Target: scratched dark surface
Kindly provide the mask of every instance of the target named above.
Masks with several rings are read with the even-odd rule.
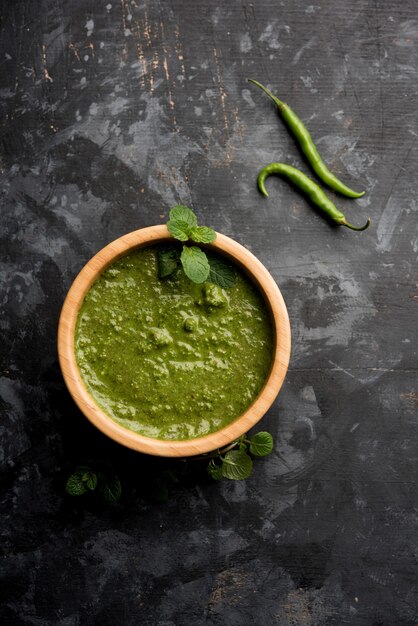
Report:
[[[398,1],[241,1],[3,0],[0,64],[1,148],[1,422],[2,501],[1,622],[6,625],[218,625],[385,626],[418,624],[418,549],[417,230],[418,162],[417,127],[418,15],[415,0]],[[294,337],[291,364],[283,390],[262,424],[275,435],[275,454],[260,462],[247,482],[212,483],[198,464],[175,484],[165,505],[152,502],[151,477],[166,467],[113,444],[89,426],[70,399],[60,374],[56,351],[56,325],[65,294],[81,266],[106,243],[128,231],[164,221],[170,206],[179,202],[193,206],[201,220],[252,249],[275,276],[287,303]],[[267,97],[245,81],[249,75],[269,84],[307,123],[326,161],[350,185],[369,191],[359,202],[338,198],[338,204],[356,224],[370,216],[374,224],[363,234],[330,227],[284,181],[269,179],[270,199],[260,197],[254,184],[259,166],[278,159],[310,171]],[[116,506],[72,499],[64,493],[65,478],[75,465],[110,460],[122,481],[123,497]]]

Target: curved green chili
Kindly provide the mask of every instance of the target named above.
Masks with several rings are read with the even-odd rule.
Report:
[[[368,219],[365,225],[361,227],[357,227],[347,222],[344,215],[326,195],[321,188],[301,171],[289,165],[282,163],[271,163],[265,167],[259,172],[257,182],[259,190],[263,195],[268,196],[265,186],[265,181],[268,176],[272,174],[278,174],[284,176],[306,195],[314,205],[324,212],[329,218],[339,225],[343,225],[353,230],[360,231],[365,230],[370,224],[370,219]]]
[[[308,130],[300,119],[290,107],[272,94],[269,90],[256,80],[247,79],[260,88],[274,101],[278,108],[280,115],[298,142],[301,149],[317,175],[322,181],[332,189],[347,197],[356,198],[363,196],[366,192],[356,192],[352,190],[343,183],[335,176],[333,175],[322,160]]]

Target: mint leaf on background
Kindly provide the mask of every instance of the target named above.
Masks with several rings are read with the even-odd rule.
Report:
[[[210,270],[208,280],[213,283],[216,284],[222,288],[227,289],[233,287],[237,279],[237,275],[233,267],[228,263],[218,258],[209,257]]]
[[[225,455],[222,459],[222,467],[221,465],[222,476],[231,480],[243,480],[247,478],[251,475],[253,464],[252,460],[244,450],[231,450],[225,454]]]
[[[215,480],[220,480],[223,478],[222,469],[219,465],[217,465],[213,459],[212,459],[208,465],[207,470],[209,475]]]
[[[170,218],[170,221],[179,221],[187,224],[188,228],[191,229],[197,225],[197,219],[195,214],[189,207],[182,205],[177,205],[171,209],[169,214]]]
[[[174,207],[170,211],[170,219],[167,224],[167,227],[170,233],[173,237],[182,241],[186,241],[189,239],[191,230],[197,226],[197,219],[193,211],[185,206],[179,205]]]
[[[68,495],[74,496],[78,496],[82,495],[88,491],[88,487],[86,483],[82,480],[82,476],[80,474],[74,473],[68,479],[66,483],[66,487],[65,488]]]
[[[83,481],[86,485],[89,490],[94,491],[97,485],[97,476],[94,472],[90,471],[86,472],[83,477]]]
[[[121,495],[121,485],[118,477],[113,472],[103,471],[94,471],[90,466],[78,466],[67,480],[65,488],[67,493],[72,496],[80,496],[88,493],[95,492],[106,501],[112,503],[118,501]]]
[[[273,439],[272,435],[268,432],[261,431],[255,434],[249,441],[250,447],[249,449],[251,454],[258,457],[268,456],[273,450]]]
[[[183,249],[180,258],[184,271],[187,277],[194,282],[198,283],[202,283],[209,277],[209,263],[205,253],[199,248],[194,246],[192,247],[183,247]]]
[[[69,477],[66,483],[66,491],[69,495],[74,496],[78,496],[82,495],[88,491],[89,489],[94,490],[95,486],[93,487],[89,486],[93,485],[95,477],[97,485],[97,479],[96,475],[92,472],[90,468],[85,466],[78,466],[75,470]]]
[[[106,476],[103,474],[99,474],[98,485],[98,490],[100,494],[104,500],[110,503],[116,503],[120,499],[121,495],[121,484],[118,477],[115,475],[110,476]]]

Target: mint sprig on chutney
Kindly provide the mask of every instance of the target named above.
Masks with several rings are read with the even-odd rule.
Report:
[[[158,265],[159,277],[163,279],[170,276],[181,266],[187,277],[192,281],[199,284],[206,282],[214,283],[224,289],[233,287],[236,280],[236,274],[233,267],[219,258],[213,258],[198,246],[189,245],[193,243],[210,244],[216,240],[216,232],[210,227],[198,225],[195,213],[188,207],[181,205],[177,205],[170,210],[170,218],[166,225],[172,236],[183,243],[182,249],[171,247],[160,250],[158,254]]]

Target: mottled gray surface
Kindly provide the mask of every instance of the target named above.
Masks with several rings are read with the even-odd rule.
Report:
[[[417,251],[417,169],[418,18],[416,1],[336,0],[310,4],[301,0],[257,1],[3,0],[0,13],[4,28],[1,40],[1,357],[2,565],[2,623],[69,626],[160,625],[394,626],[418,624],[418,528]],[[97,433],[78,412],[63,384],[56,356],[56,325],[65,294],[79,269],[103,245],[127,231],[163,221],[170,206],[179,201],[193,206],[202,221],[237,239],[255,253],[273,273],[287,302],[292,324],[293,348],[290,370],[281,395],[262,423],[276,438],[274,455],[257,464],[255,475],[245,483],[211,483],[197,466],[182,479],[167,504],[155,505],[146,497],[150,476],[164,465],[120,448]],[[373,226],[360,234],[330,227],[284,181],[269,179],[270,199],[261,198],[254,183],[259,166],[280,159],[309,171],[267,97],[244,81],[249,75],[269,84],[308,124],[327,163],[352,186],[368,188],[367,196],[356,202],[338,198],[338,204],[357,224],[370,214]],[[75,464],[110,458],[123,483],[123,498],[118,506],[76,501],[64,495],[65,476]]]

